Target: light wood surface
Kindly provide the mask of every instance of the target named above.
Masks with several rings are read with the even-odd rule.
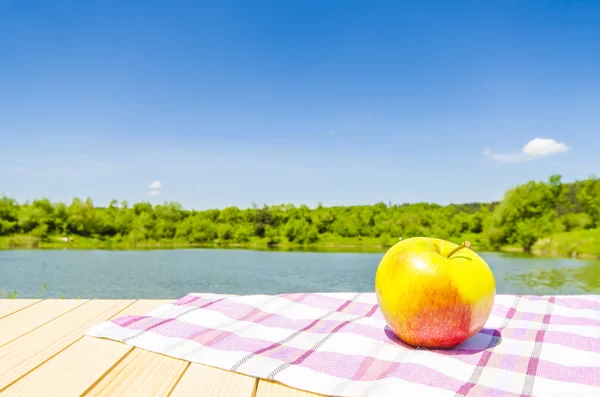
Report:
[[[24,308],[32,305],[40,301],[39,299],[0,299],[0,319]]]
[[[192,362],[171,396],[172,397],[216,397],[227,396],[254,397],[257,379],[240,374],[233,373],[216,368],[200,365]]]
[[[0,397],[17,396],[82,396],[93,397],[104,396],[227,397],[314,397],[318,395],[290,388],[280,384],[169,357],[110,340],[89,337],[84,335],[85,330],[97,323],[124,315],[144,314],[171,300],[51,300],[1,299],[0,304]]]
[[[0,348],[0,396],[2,391],[54,357],[82,337],[86,329],[99,322],[106,321],[134,302],[132,301],[103,301],[99,300],[88,302],[82,305],[49,323],[26,334]]]
[[[73,309],[87,302],[86,301],[72,300],[59,300],[55,301],[44,301],[23,310],[18,311],[13,314],[0,319],[0,347],[15,339],[43,325]]]

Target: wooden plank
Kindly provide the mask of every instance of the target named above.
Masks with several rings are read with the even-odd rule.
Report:
[[[172,300],[152,299],[147,300],[139,300],[134,303],[113,317],[114,318],[123,316],[136,315],[144,315],[164,304],[172,303]]]
[[[86,329],[99,322],[107,320],[116,315],[135,301],[131,300],[93,300],[81,306],[43,326],[0,348],[0,392],[45,362],[83,336]]]
[[[41,301],[41,299],[0,299],[0,319],[25,308]]]
[[[86,336],[81,339],[2,392],[2,397],[19,396],[47,396],[78,397],[88,390],[95,382],[119,362],[133,347],[121,343],[117,343],[106,340]]]
[[[220,369],[192,363],[188,368],[170,396],[171,397],[224,397],[228,396],[245,397],[253,397],[256,389],[257,379],[244,375],[230,372]]]
[[[256,393],[256,397],[326,397],[322,395],[300,390],[294,389],[277,382],[266,380],[261,379],[258,384],[257,392]]]
[[[167,396],[169,392],[175,385],[180,378],[187,366],[187,362],[137,348],[129,354],[85,395],[86,397],[151,396]],[[118,342],[105,341],[111,345]]]
[[[28,307],[9,316],[0,319],[0,328],[2,331],[0,334],[0,347],[23,335],[66,313],[73,309],[86,303],[88,300],[45,300],[37,304]]]
[[[140,395],[162,395],[153,392],[166,388],[166,394],[174,386],[187,364],[182,361],[140,350],[133,355],[128,354],[133,350],[132,346],[110,340],[85,336],[9,387],[2,395],[36,395],[79,396],[89,391],[91,395],[131,395],[133,390],[148,390],[150,394],[142,393]],[[134,314],[143,314],[166,302],[162,301],[138,301],[113,317]]]
[[[85,397],[100,396],[163,395],[167,395],[180,378],[188,364],[187,362],[136,348],[129,354],[112,370],[86,393]],[[142,315],[147,313],[159,306],[171,302],[167,300],[140,300],[129,307],[115,317],[127,315]],[[118,343],[111,341],[105,341],[109,343]]]

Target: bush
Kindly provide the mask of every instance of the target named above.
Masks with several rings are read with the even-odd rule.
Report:
[[[558,218],[563,227],[563,230],[567,232],[575,230],[579,230],[588,229],[592,227],[592,219],[588,214],[584,213],[568,213]]]

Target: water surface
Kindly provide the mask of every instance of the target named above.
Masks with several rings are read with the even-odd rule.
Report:
[[[172,250],[122,251],[96,250],[44,250],[0,251],[0,288],[6,292],[16,289],[19,297],[28,298],[40,296],[42,284],[48,284],[43,297],[124,298],[178,298],[190,292],[207,292],[241,294],[271,294],[293,292],[373,292],[375,271],[383,253],[280,252],[227,249],[178,249]],[[479,253],[490,265],[496,278],[498,293],[537,294],[575,294],[600,293],[600,263],[568,259],[550,259],[492,253]]]

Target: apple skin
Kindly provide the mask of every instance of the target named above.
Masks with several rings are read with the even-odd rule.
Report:
[[[375,291],[380,310],[388,326],[396,336],[409,345],[434,349],[447,349],[459,345],[480,331],[489,317],[495,300],[496,288],[494,275],[485,261],[473,251],[465,247],[456,252],[450,258],[446,257],[458,245],[441,239],[420,237],[413,237],[398,242],[385,253],[377,269],[375,280]]]

